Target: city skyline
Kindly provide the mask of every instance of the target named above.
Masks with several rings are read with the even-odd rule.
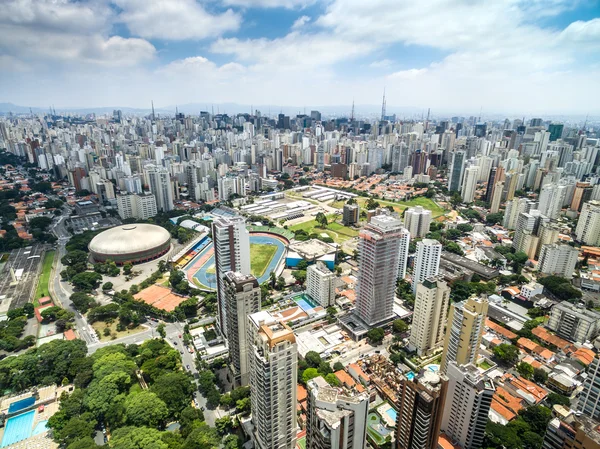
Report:
[[[136,0],[62,2],[11,0],[0,14],[0,66],[4,69],[0,100],[18,105],[46,108],[119,107],[147,108],[151,99],[163,109],[192,103],[211,105],[224,103],[272,105],[276,107],[324,107],[344,105],[378,105],[385,90],[389,114],[400,108],[420,114],[428,109],[485,115],[495,113],[598,115],[599,110],[593,99],[599,97],[600,11],[595,2],[493,2],[428,2],[415,8],[408,2],[383,1],[368,6],[353,0],[314,1],[228,0],[221,2],[174,0],[147,6]]]

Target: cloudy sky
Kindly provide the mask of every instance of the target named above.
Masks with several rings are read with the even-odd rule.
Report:
[[[151,98],[157,106],[193,103],[225,103],[302,106],[366,104],[379,104],[385,86],[389,112],[396,106],[473,113],[480,111],[526,113],[600,113],[600,0],[128,0],[0,0],[0,101],[28,106],[87,107],[114,106],[147,107]]]

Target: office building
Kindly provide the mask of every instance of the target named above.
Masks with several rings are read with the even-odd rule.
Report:
[[[345,203],[343,207],[343,224],[346,226],[352,226],[358,224],[360,215],[360,210],[359,205],[355,203],[353,204],[349,204]]]
[[[447,377],[443,374],[423,369],[411,380],[404,378],[397,393],[399,408],[397,413],[396,436],[396,449],[437,449],[447,389]]]
[[[306,271],[306,293],[314,300],[325,309],[335,304],[335,276],[333,272],[331,272],[323,262],[317,260],[317,262],[309,266]]]
[[[444,340],[444,331],[449,303],[450,289],[446,282],[440,278],[430,277],[417,284],[412,325],[409,342],[411,346],[415,348],[419,356],[427,354],[432,350],[440,346]]]
[[[579,396],[579,400],[577,406],[577,410],[586,416],[597,420],[600,419],[600,359],[596,356],[589,366],[587,372],[587,376],[584,382],[582,391]]]
[[[475,198],[475,192],[477,187],[477,183],[479,174],[479,166],[471,166],[465,169],[464,175],[464,179],[462,187],[461,195],[463,200],[463,203],[468,204],[473,202]]]
[[[464,301],[457,303],[453,303],[450,308],[443,351],[441,367],[441,371],[445,373],[450,362],[455,362],[459,365],[474,364],[477,362],[477,357],[481,340],[488,308],[488,302],[487,298],[472,297]]]
[[[248,316],[250,326],[248,330],[250,385],[254,445],[260,449],[295,449],[297,428],[296,408],[297,404],[297,347],[293,331],[286,325],[276,320],[266,310]]]
[[[580,304],[577,305],[564,301],[552,307],[547,327],[551,330],[555,332],[559,337],[582,344],[597,337],[600,332],[600,313],[593,310],[586,309],[584,305]]]
[[[454,362],[449,362],[447,369],[448,386],[442,421],[441,430],[455,443],[464,449],[481,449],[489,412],[495,390],[494,383],[483,375],[474,364],[458,365]]]
[[[230,271],[225,274],[223,281],[227,315],[227,336],[231,371],[236,386],[246,386],[249,382],[248,355],[248,332],[247,328],[248,322],[248,315],[261,311],[261,292],[257,279],[251,275],[244,275],[237,272]]]
[[[344,388],[333,387],[328,384],[323,377],[318,377],[309,381],[307,385],[306,438],[306,447],[313,449],[364,449],[366,445],[367,425],[367,420],[369,405],[369,395],[365,392],[361,393]]]
[[[425,209],[421,206],[409,207],[405,212],[404,218],[405,222],[405,227],[410,233],[411,238],[415,239],[418,238],[423,238],[429,231],[430,225],[432,218],[432,214],[430,210]]]
[[[537,269],[541,273],[552,275],[557,275],[568,279],[572,279],[579,254],[579,250],[578,249],[566,244],[543,244],[541,248]]]
[[[158,211],[166,212],[174,209],[173,200],[173,194],[169,172],[159,167],[149,166],[146,171],[148,179],[151,193],[155,194],[157,207]]]
[[[398,264],[398,278],[403,280],[406,276],[406,271],[409,251],[410,239],[410,233],[406,228],[402,228],[400,232],[399,241]]]
[[[489,174],[486,187],[485,200],[486,202],[491,203],[492,201],[494,188],[497,181],[500,181],[500,176],[496,177],[500,174],[497,167],[492,167]]]
[[[564,125],[562,124],[550,124],[548,127],[549,137],[549,141],[552,142],[557,141],[555,140],[561,139],[564,127]]]
[[[587,245],[594,246],[600,246],[600,201],[590,201],[585,204],[584,202],[575,232],[577,240]]]
[[[218,324],[222,333],[227,337],[227,308],[225,292],[224,279],[225,274],[230,271],[240,272],[243,276],[251,274],[250,269],[250,254],[249,233],[246,227],[244,218],[237,216],[232,217],[219,217],[214,220],[212,226],[212,236],[214,248],[215,266],[215,282],[217,289]]]
[[[359,258],[358,265],[358,280],[356,290],[356,311],[360,319],[370,326],[384,322],[394,317],[393,307],[398,270],[398,257],[402,224],[398,218],[391,215],[383,214],[373,216],[371,220],[359,234],[358,254]]]
[[[461,190],[465,161],[465,151],[458,151],[453,154],[452,161],[449,171],[448,186],[448,190],[452,192],[453,191],[459,192]]]
[[[134,218],[142,220],[146,220],[156,215],[158,211],[156,201],[154,194],[148,193],[142,193],[138,194],[131,194],[117,195],[117,209],[119,216],[123,219]]]
[[[414,262],[413,272],[412,287],[413,292],[416,293],[416,290],[419,283],[431,276],[437,276],[439,272],[439,268],[442,249],[442,245],[436,240],[428,239],[424,239],[419,242],[417,242],[416,255]]]

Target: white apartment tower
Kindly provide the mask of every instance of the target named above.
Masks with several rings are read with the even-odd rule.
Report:
[[[139,194],[133,194],[117,195],[117,208],[119,215],[122,219],[133,218],[144,220],[154,217],[157,213],[157,206],[154,194],[148,193],[143,193]]]
[[[150,166],[147,170],[147,175],[151,192],[155,195],[158,210],[165,212],[174,209],[173,201],[173,193],[169,173],[164,169],[154,166]]]
[[[227,316],[227,329],[229,356],[231,361],[231,369],[236,386],[246,386],[249,382],[248,353],[248,315],[259,312],[261,308],[261,298],[260,287],[256,278],[251,275],[246,275],[231,271],[225,274],[224,281]]]
[[[415,294],[419,283],[431,276],[437,276],[439,272],[439,268],[442,249],[442,245],[437,240],[429,239],[424,239],[416,244],[417,248],[413,271],[412,289]]]
[[[293,331],[287,326],[273,318],[268,311],[262,311],[249,316],[249,327],[248,332],[250,380],[252,419],[254,426],[253,436],[257,447],[261,449],[295,449],[297,426],[296,410],[297,402],[296,392],[297,386],[297,347]]]
[[[578,411],[589,417],[597,420],[600,419],[600,359],[596,356],[588,367],[587,376],[583,385],[583,390],[579,396],[579,400],[577,406]]]
[[[212,235],[214,248],[216,285],[217,289],[218,322],[220,329],[224,336],[227,336],[227,308],[224,282],[223,280],[226,273],[230,271],[240,272],[243,276],[251,274],[250,267],[250,254],[249,233],[246,227],[244,218],[240,216],[234,216],[232,217],[219,217],[214,220],[212,226]]]
[[[479,175],[479,166],[471,166],[465,169],[461,195],[463,199],[463,202],[467,204],[473,202],[475,197],[475,192]]]
[[[600,246],[600,201],[591,201],[584,203],[575,232],[577,240],[587,245],[596,246]]]
[[[335,301],[335,288],[334,281],[335,277],[333,272],[331,272],[323,262],[317,261],[316,263],[309,266],[306,271],[306,291],[309,296],[316,301],[323,307],[326,308],[333,305]]]
[[[409,341],[411,346],[415,347],[419,356],[426,354],[443,343],[445,334],[444,329],[446,323],[450,292],[450,287],[441,279],[430,277],[419,283],[417,287],[414,307],[413,322]]]
[[[404,217],[406,229],[410,232],[410,235],[413,239],[425,237],[426,234],[429,233],[430,224],[432,219],[432,214],[430,210],[425,209],[421,206],[417,206],[406,209]]]
[[[398,278],[403,279],[406,277],[406,270],[409,251],[410,237],[410,233],[407,229],[403,228],[400,231],[399,241],[398,264]]]
[[[579,250],[566,244],[544,244],[541,248],[537,269],[541,273],[552,275],[557,275],[568,279],[572,279],[579,254]]]
[[[547,184],[542,187],[539,197],[539,205],[538,210],[544,215],[552,219],[556,219],[559,216],[564,203],[567,191],[567,187],[563,185],[558,185],[553,183],[551,184]]]
[[[367,420],[369,404],[369,398],[368,394],[330,386],[323,377],[317,377],[308,382],[307,412],[306,427],[306,447],[312,449],[364,449],[366,445]]]
[[[448,387],[442,421],[441,429],[450,439],[464,449],[481,449],[490,408],[495,390],[493,382],[483,376],[475,365],[469,364],[460,366],[453,362],[449,362],[446,374],[448,381]]]
[[[359,234],[360,239],[358,247],[359,260],[358,267],[358,280],[356,290],[356,310],[359,317],[369,326],[384,322],[394,316],[393,309],[396,282],[398,275],[398,256],[402,224],[399,219],[391,215],[374,215],[371,220]]]

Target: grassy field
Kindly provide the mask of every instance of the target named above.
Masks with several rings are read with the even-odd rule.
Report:
[[[131,335],[144,331],[144,327],[140,326],[133,329],[128,329],[124,331],[117,331],[116,327],[118,323],[118,319],[110,324],[100,321],[94,322],[91,326],[98,332],[100,341],[111,341],[115,335],[115,339]],[[105,327],[110,329],[110,334],[107,336],[104,335],[104,331]]]
[[[48,287],[55,253],[54,251],[49,251],[45,253],[45,255],[42,264],[42,271],[38,283],[34,299],[34,306],[39,305],[39,299],[45,296],[49,296],[49,291]]]
[[[314,220],[290,226],[289,230],[295,231],[300,230],[304,230],[309,234],[313,233],[318,234],[324,233],[328,235],[337,243],[342,243],[358,235],[358,231],[354,229],[344,226],[340,223],[333,221],[338,217],[332,214],[327,216],[329,224],[325,229],[318,227],[318,223]]]
[[[264,273],[277,251],[277,245],[257,244],[250,244],[251,264],[251,271],[253,275],[257,278],[261,277]]]
[[[397,213],[402,214],[405,209],[409,207],[419,206],[432,211],[433,218],[435,218],[445,214],[447,211],[440,207],[431,199],[423,197],[418,197],[409,201],[395,202],[379,199],[375,200],[382,206],[392,206]],[[360,206],[364,208],[365,203],[367,202],[367,198],[361,197],[357,199]]]

